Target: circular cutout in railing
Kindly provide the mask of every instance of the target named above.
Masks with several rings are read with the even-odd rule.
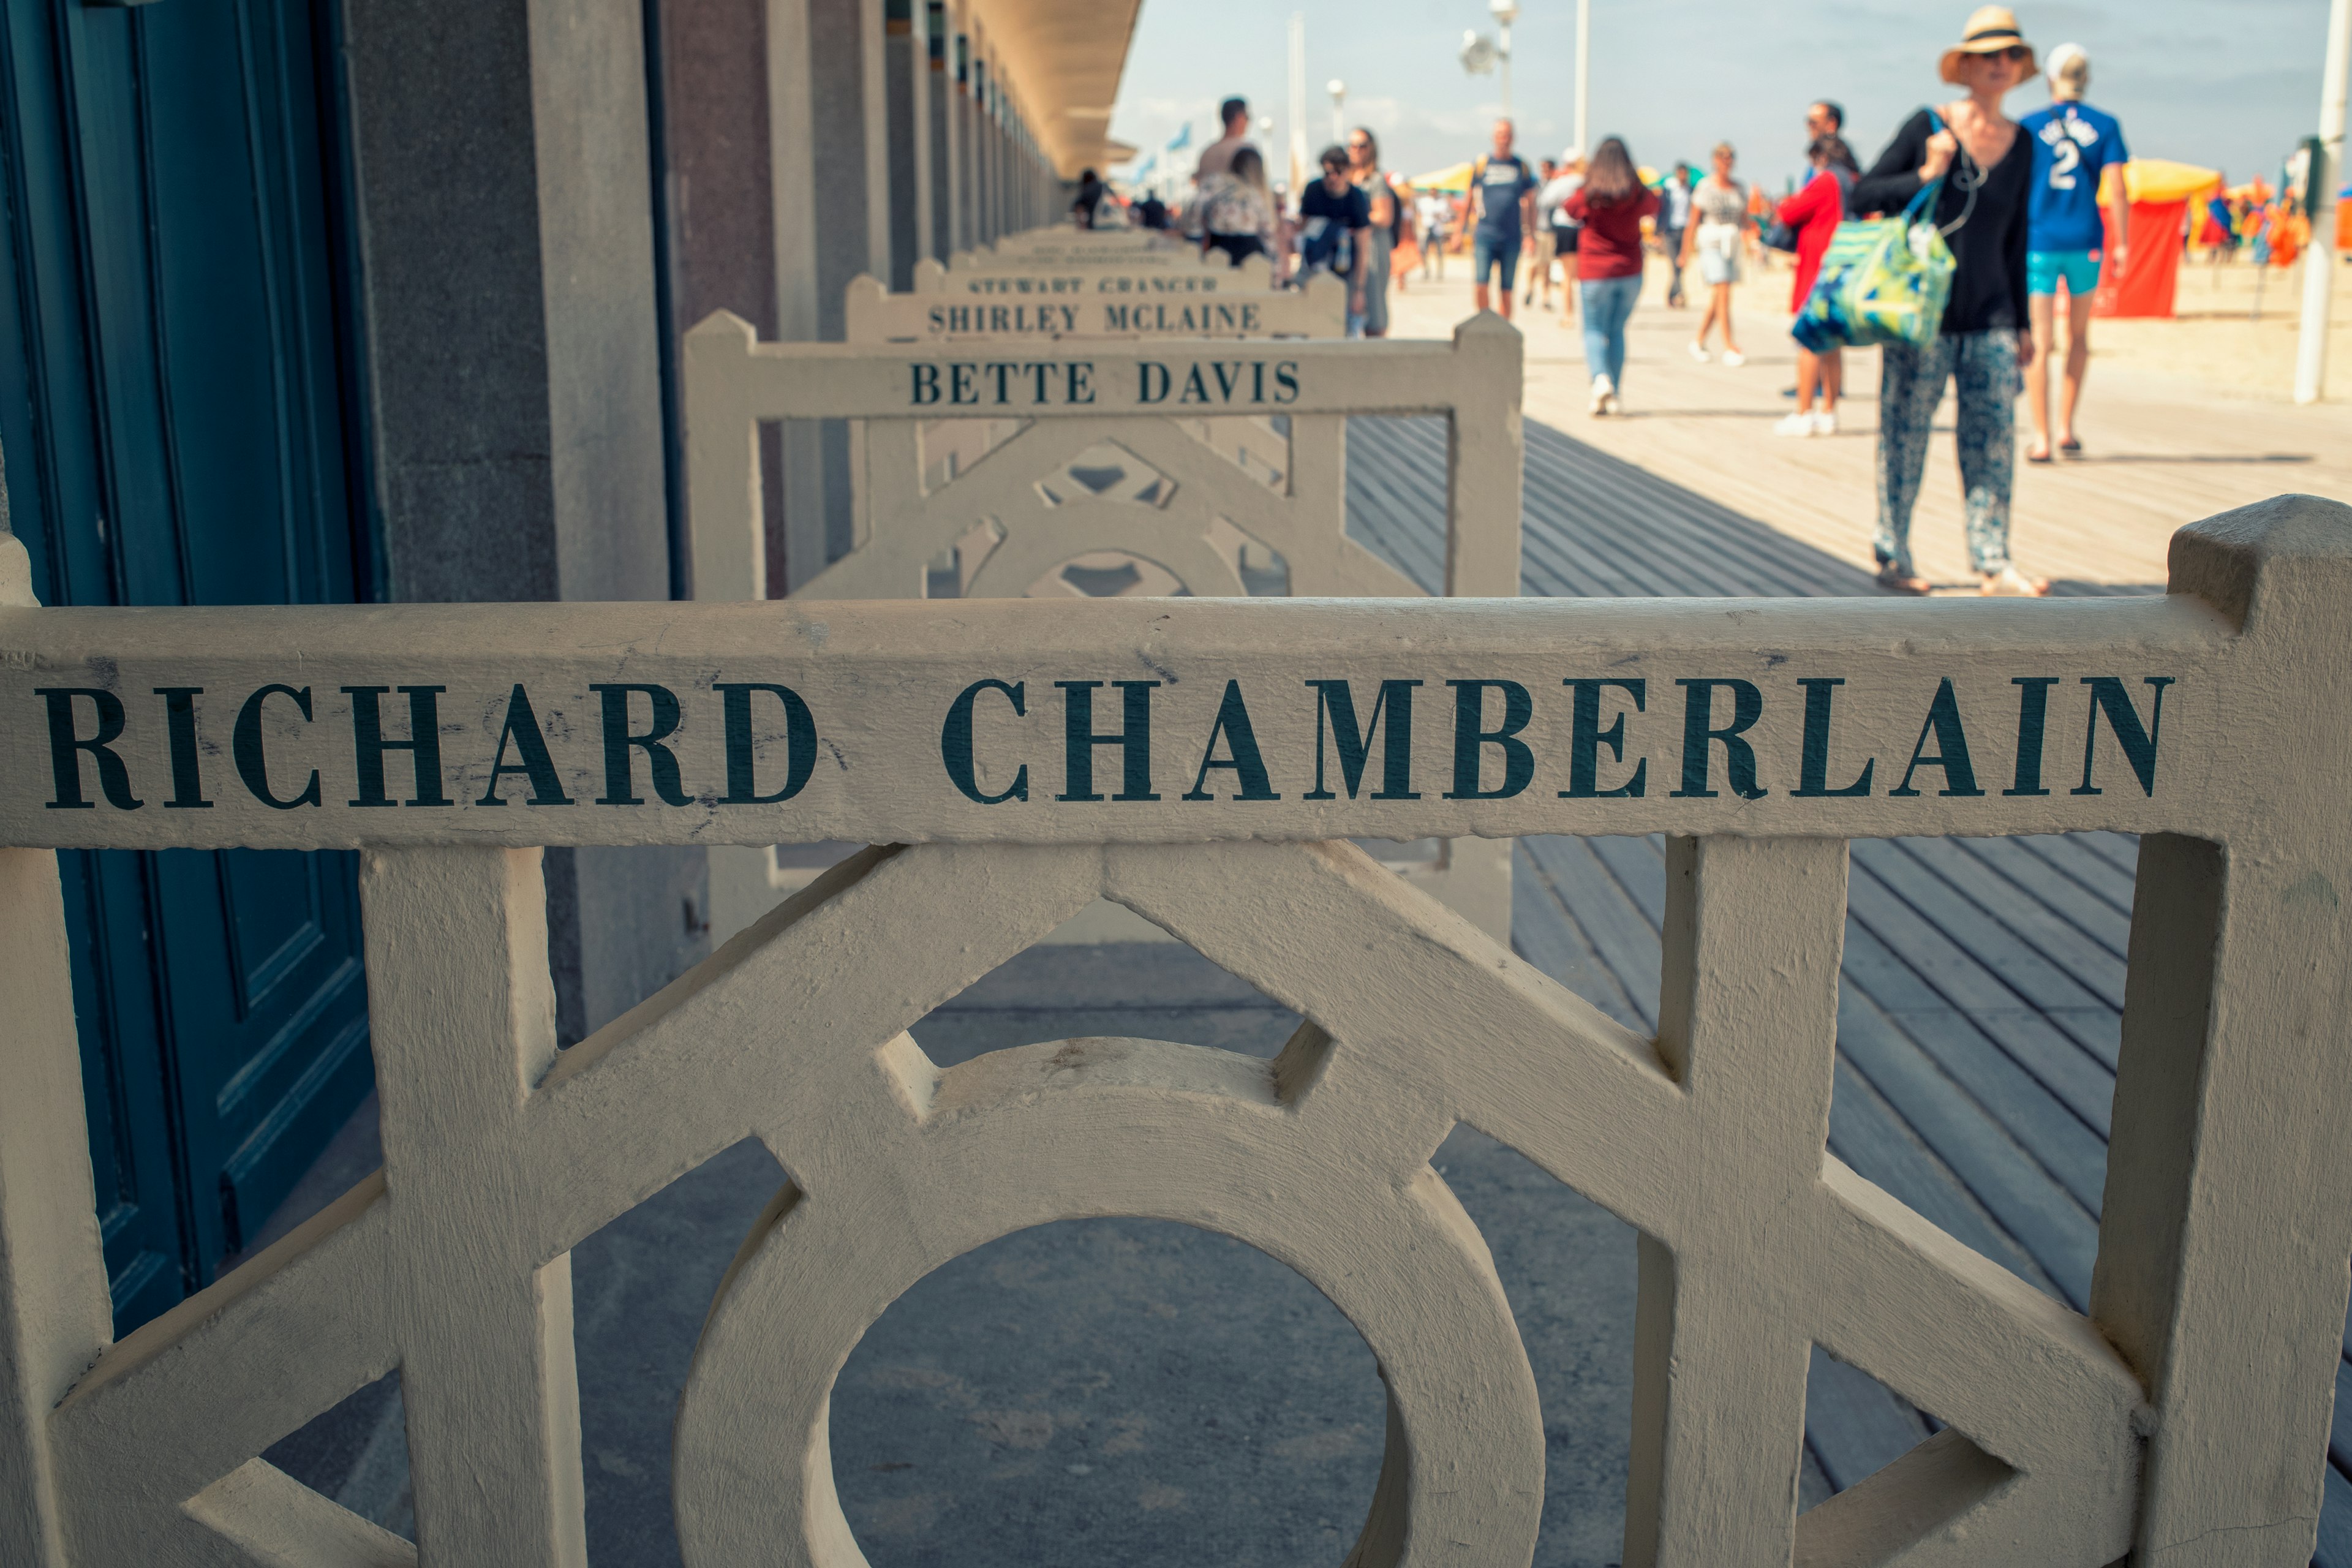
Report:
[[[1165,1220],[1069,1220],[1010,1235],[952,1261],[915,1285],[868,1330],[835,1384],[829,1421],[835,1482],[844,1511],[872,1568],[992,1568],[1085,1561],[1129,1568],[1340,1563],[1362,1530],[1381,1461],[1386,1405],[1373,1355],[1350,1322],[1303,1277],[1243,1242]]]

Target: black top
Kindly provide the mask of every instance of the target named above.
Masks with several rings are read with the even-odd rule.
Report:
[[[1941,329],[1947,334],[1996,330],[2021,331],[2028,326],[2026,268],[2029,201],[2032,167],[2032,139],[2021,131],[2014,136],[2009,152],[1988,172],[1962,152],[1957,153],[1935,201],[1933,217],[1940,228],[1968,216],[1962,226],[1944,236],[1957,265]],[[1850,212],[1898,214],[1919,191],[1927,143],[1934,132],[1928,110],[1921,110],[1906,121],[1870,170],[1857,182],[1849,195]]]
[[[1332,195],[1325,179],[1318,177],[1307,184],[1300,198],[1298,243],[1302,270],[1327,268],[1343,275],[1353,273],[1353,235],[1369,227],[1370,199],[1362,189],[1349,184],[1339,195]]]

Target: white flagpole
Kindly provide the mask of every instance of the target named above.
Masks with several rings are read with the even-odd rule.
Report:
[[[1576,38],[1577,79],[1575,104],[1574,136],[1575,143],[1582,155],[1589,156],[1591,149],[1589,136],[1591,0],[1578,0]]]
[[[2300,323],[2294,398],[2299,405],[2319,401],[2325,386],[2334,259],[2334,194],[2343,176],[2348,63],[2352,65],[2352,0],[2333,0],[2323,71],[2323,88],[2314,169],[2308,186],[2321,196],[2308,214],[2312,238],[2304,254],[2304,295]]]
[[[1308,155],[1306,128],[1307,121],[1305,49],[1305,21],[1303,13],[1294,12],[1289,23],[1289,122],[1290,128],[1289,191],[1294,203],[1304,191]]]

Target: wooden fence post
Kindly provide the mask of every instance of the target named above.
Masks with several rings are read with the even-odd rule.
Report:
[[[1659,1173],[1682,1194],[1683,1238],[1673,1247],[1644,1234],[1640,1242],[1633,1445],[1624,1560],[1629,1568],[1779,1568],[1790,1559],[1810,1350],[1798,1305],[1808,1282],[1789,1268],[1799,1251],[1774,1232],[1796,1228],[1819,1180],[1826,1141],[1847,884],[1845,843],[1832,838],[1669,838],[1659,1049],[1702,1126],[1686,1146],[1703,1167]]]
[[[110,1306],[98,1234],[64,916],[56,851],[0,847],[0,1562],[33,1568],[60,1568],[66,1559],[47,1428],[49,1412],[111,1340]],[[0,605],[31,605],[30,564],[22,542],[0,532]]]
[[[541,1217],[536,1196],[549,1174],[532,1170],[521,1125],[527,1098],[556,1057],[553,998],[547,957],[541,850],[466,847],[367,852],[362,873],[370,998],[393,1235],[390,1252],[408,1264],[389,1273],[399,1304],[403,1381],[419,1546],[431,1562],[452,1568],[578,1568],[586,1559],[569,1253],[546,1262],[536,1255]]]
[[[2352,1253],[2352,1072],[2346,898],[2352,897],[2352,835],[2345,825],[2352,742],[2343,714],[2352,658],[2352,561],[2340,505],[2288,495],[2197,524],[2174,538],[2171,592],[2195,594],[2242,625],[2243,688],[2266,704],[2236,712],[2238,776],[2214,779],[2215,819],[2229,821],[2228,846],[2175,834],[2142,838],[2092,1316],[2147,1384],[2154,1405],[2135,1560],[2142,1568],[2307,1563],[2314,1546]]]

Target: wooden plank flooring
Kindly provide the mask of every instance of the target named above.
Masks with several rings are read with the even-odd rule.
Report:
[[[2117,1047],[2137,845],[2120,835],[1857,841],[1853,851],[1830,1149],[1847,1163],[1960,1240],[2079,1310],[2088,1304]],[[1530,418],[1528,423],[1523,592],[1550,596],[1831,595],[1878,593],[1865,569]],[[1523,838],[1515,856],[1514,941],[1521,954],[1631,1028],[1655,1029],[1664,879],[1660,837]],[[1349,531],[1433,592],[1440,582],[1445,441],[1437,419],[1355,419],[1349,428]],[[1936,1424],[1865,1375],[1816,1352],[1810,1385],[1803,1500],[1809,1503],[1860,1480],[1927,1435]],[[2345,1363],[2318,1563],[2352,1568],[2352,1363]],[[2126,585],[2077,580],[2062,593],[2145,592]]]

